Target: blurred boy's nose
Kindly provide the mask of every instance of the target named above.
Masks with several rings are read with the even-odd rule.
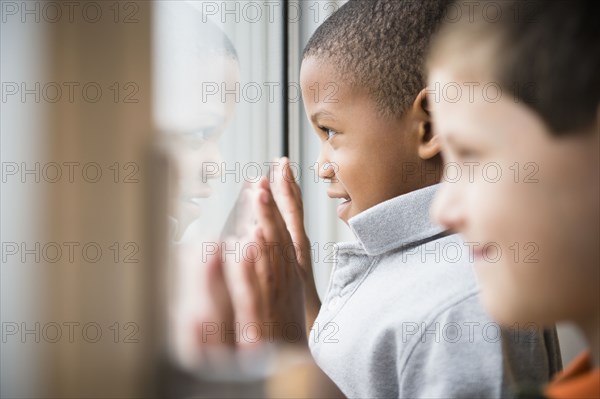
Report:
[[[441,225],[447,229],[458,232],[462,230],[464,226],[464,215],[461,209],[461,202],[457,195],[457,184],[445,182],[441,184],[435,196],[430,212],[431,219],[436,223]]]

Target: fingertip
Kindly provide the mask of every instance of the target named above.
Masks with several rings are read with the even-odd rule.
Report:
[[[258,241],[264,241],[264,232],[261,226],[257,226],[255,232],[255,237],[256,237]]]
[[[269,192],[265,190],[261,190],[261,191],[259,194],[259,196],[261,203],[266,204],[264,205],[269,204],[270,198]]]
[[[259,185],[258,183],[259,188],[261,188],[265,190],[270,190],[270,187],[269,180],[266,176],[262,176],[259,181]]]
[[[276,168],[280,173],[284,170],[285,166],[285,157],[281,157],[276,159]]]

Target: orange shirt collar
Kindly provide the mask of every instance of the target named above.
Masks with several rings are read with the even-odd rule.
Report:
[[[592,368],[591,356],[589,352],[583,352],[561,373],[557,374],[550,384],[545,388],[545,396],[552,399],[581,398],[600,398],[600,368]]]

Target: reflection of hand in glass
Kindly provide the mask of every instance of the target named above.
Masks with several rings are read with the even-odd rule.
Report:
[[[216,251],[208,255],[202,253],[201,246],[190,243],[177,245],[177,274],[180,299],[170,311],[174,335],[174,354],[180,365],[186,369],[205,378],[240,379],[254,373],[264,373],[266,368],[257,367],[257,362],[265,360],[264,344],[268,341],[266,335],[256,339],[253,326],[264,326],[264,318],[257,277],[254,265],[251,261],[242,258],[239,262],[225,264],[225,258],[221,256],[221,248],[215,244]]]
[[[251,353],[249,349],[259,350],[267,343],[290,344],[307,350],[307,335],[305,323],[303,282],[299,273],[293,243],[271,194],[263,183],[245,186],[238,202],[239,209],[232,215],[230,228],[225,231],[220,244],[213,243],[210,253],[194,243],[184,243],[176,246],[177,250],[178,301],[172,313],[175,322],[177,356],[186,368],[206,373],[205,367],[224,370],[226,362],[229,367],[244,366],[244,357]],[[242,224],[255,218],[257,223],[252,222],[249,227]],[[214,340],[214,335],[223,338]],[[223,335],[224,327],[228,333]],[[213,339],[207,340],[209,334]]]
[[[267,397],[320,397],[343,398],[344,396],[334,384],[312,360],[305,338],[299,341],[300,345],[276,345],[277,351],[269,351],[266,343],[286,344],[286,337],[269,335],[273,325],[282,326],[291,322],[302,325],[302,312],[290,312],[287,301],[281,301],[269,314],[265,313],[263,296],[265,287],[275,288],[266,284],[260,269],[274,264],[267,263],[260,265],[246,261],[225,265],[219,253],[210,256],[204,264],[197,262],[200,258],[199,247],[189,244],[182,247],[180,266],[191,269],[178,275],[188,278],[181,284],[190,291],[191,296],[187,306],[179,306],[171,313],[175,326],[174,331],[180,335],[176,339],[175,355],[184,368],[205,379],[213,378],[220,381],[244,381],[264,377],[269,377],[263,394]],[[266,327],[261,332],[261,341],[255,342],[254,335],[250,337],[242,333],[244,326],[251,325]],[[279,234],[283,231],[275,226],[275,219],[265,214],[271,222],[266,226],[267,236],[273,238],[271,233]],[[276,209],[272,200],[262,211],[269,213]],[[290,264],[281,263],[275,268],[280,269]],[[269,300],[274,304],[278,297],[274,295]],[[230,333],[222,334],[224,328]],[[293,278],[286,281],[293,284]]]
[[[203,334],[202,328],[204,323],[213,323],[218,326],[222,325],[230,329],[233,321],[233,311],[225,281],[220,259],[216,257],[209,258],[205,263],[201,264],[202,254],[199,246],[188,244],[180,244],[175,247],[173,264],[176,268],[174,275],[177,279],[177,299],[172,305],[170,315],[172,324],[174,355],[180,365],[189,370],[194,370],[202,364],[215,363],[221,356],[228,357],[233,345],[233,337],[227,336],[223,339],[220,334]],[[216,360],[211,358],[217,356]]]
[[[255,218],[256,209],[253,209],[253,201],[252,196],[256,194],[255,185],[245,182],[231,211],[221,233],[221,238],[226,239],[235,237],[240,240],[246,239],[253,234],[256,224],[256,216]]]

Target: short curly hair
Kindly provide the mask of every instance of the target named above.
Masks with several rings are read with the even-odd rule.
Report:
[[[340,79],[356,88],[365,89],[375,101],[382,116],[400,118],[409,108],[418,94],[426,86],[425,61],[430,40],[441,24],[450,0],[350,0],[320,25],[308,42],[303,53],[303,59],[313,57],[334,67]]]

